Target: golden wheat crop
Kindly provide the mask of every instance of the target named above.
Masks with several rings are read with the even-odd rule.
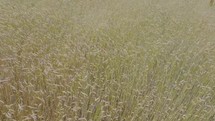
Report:
[[[12,0],[0,0],[0,120],[3,121],[215,121],[215,24],[214,7],[209,7],[208,2],[197,0],[137,0],[133,1],[129,0]]]

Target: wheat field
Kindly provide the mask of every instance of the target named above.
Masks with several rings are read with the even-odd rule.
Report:
[[[215,6],[210,5],[210,1],[194,0],[0,0],[0,121],[215,121]]]

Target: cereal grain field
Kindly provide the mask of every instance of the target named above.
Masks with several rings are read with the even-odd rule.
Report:
[[[0,0],[0,121],[215,121],[215,5],[208,0],[104,0]]]

